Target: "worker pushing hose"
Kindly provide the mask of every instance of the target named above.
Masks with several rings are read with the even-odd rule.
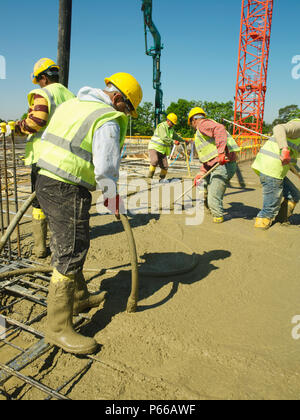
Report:
[[[49,288],[47,325],[45,338],[49,343],[54,344],[71,353],[78,354],[93,354],[98,348],[97,342],[92,338],[85,337],[75,332],[72,322],[73,313],[77,313],[92,307],[98,307],[104,298],[103,294],[91,295],[88,291],[83,272],[83,267],[90,244],[89,233],[89,212],[91,205],[91,190],[100,189],[104,193],[104,205],[119,218],[124,209],[124,203],[118,194],[116,185],[119,178],[120,152],[125,140],[129,115],[137,116],[136,110],[142,99],[142,90],[138,82],[132,75],[125,73],[117,73],[105,79],[104,90],[87,87],[81,89],[76,98],[67,101],[57,108],[43,136],[37,165],[40,169],[37,177],[36,192],[38,200],[48,220],[51,233],[51,244],[53,272]]]

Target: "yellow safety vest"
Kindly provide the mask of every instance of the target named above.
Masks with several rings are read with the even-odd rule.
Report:
[[[195,137],[195,145],[198,155],[199,159],[201,163],[205,163],[213,159],[218,156],[218,150],[217,150],[215,138],[211,138],[203,134],[198,130],[197,131]],[[239,152],[240,148],[239,147],[231,135],[227,131],[227,145],[229,152]],[[209,120],[215,122],[217,121],[211,120]]]
[[[173,143],[174,129],[169,127],[166,121],[161,123],[156,127],[154,134],[151,139],[149,143],[148,148],[150,150],[155,150],[160,153],[164,155],[169,155],[170,153],[170,147]]]
[[[41,148],[40,157],[37,164],[40,169],[39,174],[67,183],[80,185],[90,190],[95,190],[96,184],[94,170],[92,150],[94,133],[99,128],[105,123],[112,120],[116,120],[120,127],[120,150],[124,143],[127,129],[128,119],[124,113],[116,111],[113,107],[101,102],[96,102],[80,101],[77,97],[62,104],[57,110],[50,122],[41,142]]]
[[[258,154],[252,166],[254,170],[258,175],[261,173],[268,176],[278,179],[284,179],[292,166],[295,166],[300,155],[300,138],[296,139],[288,139],[288,145],[291,155],[291,164],[283,166],[280,157],[281,154],[279,146],[275,138],[271,138],[271,139],[267,141]],[[295,119],[291,121],[300,121],[300,119]]]
[[[66,87],[59,83],[54,83],[44,88],[36,89],[32,91],[28,94],[28,101],[29,107],[32,107],[34,95],[37,94],[43,97],[47,100],[48,104],[48,112],[49,112],[47,124],[43,129],[36,133],[28,136],[25,148],[25,165],[31,165],[37,162],[39,157],[40,150],[40,146],[41,138],[55,111],[58,105],[66,101],[75,97],[75,95],[66,88]]]

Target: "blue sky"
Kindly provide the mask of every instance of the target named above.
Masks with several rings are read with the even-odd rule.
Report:
[[[241,0],[215,0],[211,2],[196,0],[153,0],[153,20],[161,35],[164,48],[161,61],[162,81],[165,107],[181,98],[189,100],[225,101],[232,100],[235,94],[241,9]],[[73,0],[72,38],[69,88],[75,93],[83,86],[103,87],[105,77],[119,71],[132,73],[141,83],[144,93],[144,101],[154,101],[154,91],[152,87],[152,58],[145,55],[143,15],[141,11],[141,0],[114,0],[110,2],[102,0]],[[2,79],[0,70],[0,117],[18,119],[27,109],[26,95],[34,87],[30,79],[34,63],[43,56],[57,60],[57,44],[58,0],[31,4],[23,0],[1,0],[0,55],[6,64],[6,79]],[[300,79],[292,78],[292,58],[300,55],[299,28],[300,0],[274,0],[274,9],[265,116],[266,122],[272,122],[277,115],[279,108],[292,104],[300,105]]]

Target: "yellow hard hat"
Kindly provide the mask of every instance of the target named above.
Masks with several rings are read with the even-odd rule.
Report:
[[[131,115],[136,118],[138,115],[136,111],[143,97],[143,94],[141,86],[133,76],[127,73],[120,72],[113,75],[110,77],[104,79],[107,86],[110,82],[118,89],[122,92],[130,102],[133,108]]]
[[[55,69],[59,70],[60,68],[54,61],[48,58],[42,58],[37,62],[35,63],[33,72],[31,76],[32,80],[32,81],[34,84],[38,84],[37,77],[43,73],[50,69]]]
[[[176,114],[175,113],[171,113],[167,116],[167,120],[171,121],[174,125],[176,125],[178,121],[178,118]]]
[[[206,113],[203,109],[199,107],[196,107],[192,109],[189,114],[188,119],[188,124],[190,125],[191,118],[198,114],[201,114],[205,116],[205,118],[207,114]]]

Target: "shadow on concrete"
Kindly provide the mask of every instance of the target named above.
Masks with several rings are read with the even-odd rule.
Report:
[[[172,299],[178,291],[179,284],[190,285],[202,281],[213,271],[220,269],[213,264],[214,261],[223,260],[230,257],[231,253],[225,250],[214,250],[197,256],[199,261],[197,266],[189,273],[176,276],[166,277],[153,277],[140,275],[139,284],[139,301],[146,299],[152,296],[167,285],[171,285],[171,289],[166,297],[149,305],[139,305],[136,312],[141,312],[159,307]],[[105,328],[111,321],[114,316],[122,312],[126,312],[127,301],[131,291],[131,271],[120,271],[116,276],[105,279],[101,282],[101,286],[100,291],[108,291],[108,296],[103,308],[94,314],[91,322],[84,329],[86,334],[91,335],[96,333]],[[155,253],[145,254],[141,257],[146,262],[140,266],[140,271],[154,271],[173,272],[183,267],[188,267],[192,265],[193,261],[193,256],[180,252],[176,253]]]
[[[121,222],[114,219],[114,221],[105,225],[95,226],[91,227],[90,236],[91,240],[108,235],[116,234],[120,233],[124,231],[123,226]],[[132,228],[136,228],[141,226],[145,226],[152,220],[160,220],[160,214],[138,214],[131,218],[130,219],[130,224]]]
[[[225,209],[225,214],[229,216],[232,219],[237,219],[237,218],[241,219],[252,220],[256,217],[260,210],[259,208],[248,206],[240,202],[232,202],[228,204],[232,207]]]

